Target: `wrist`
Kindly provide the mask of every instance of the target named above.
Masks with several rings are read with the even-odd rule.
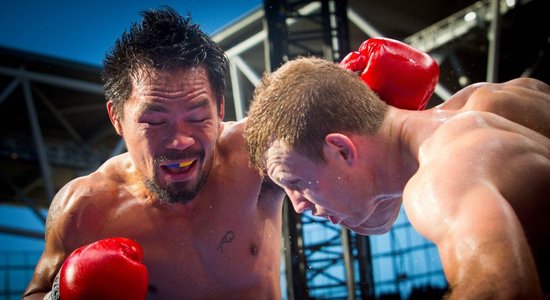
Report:
[[[60,299],[59,290],[59,281],[60,273],[59,271],[55,278],[52,285],[51,291],[47,293],[44,297],[44,300],[58,300]]]

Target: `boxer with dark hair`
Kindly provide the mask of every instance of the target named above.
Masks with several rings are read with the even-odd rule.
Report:
[[[258,172],[249,165],[243,137],[245,122],[223,122],[225,79],[227,60],[221,49],[189,19],[166,7],[161,9],[144,12],[141,23],[135,24],[119,38],[104,62],[104,74],[108,114],[117,133],[124,138],[128,152],[111,158],[92,174],[72,180],[59,191],[53,200],[48,214],[45,249],[25,294],[26,298],[42,299],[46,294],[71,299],[280,299],[280,258],[282,190],[265,182]],[[56,275],[56,288],[50,293]]]
[[[412,89],[396,83],[407,78],[414,81],[426,74],[415,75],[406,65],[403,70],[393,56],[377,53],[373,63],[381,65],[366,75],[369,57],[359,59],[355,53],[342,65],[351,72],[334,63],[316,58],[301,58],[288,62],[271,74],[266,74],[255,92],[249,113],[245,138],[252,163],[285,190],[298,214],[310,209],[313,215],[323,217],[363,235],[382,234],[390,229],[403,204],[411,223],[419,232],[437,245],[450,290],[448,297],[460,299],[539,299],[550,292],[550,228],[546,219],[550,214],[550,86],[534,79],[522,78],[498,84],[477,84],[466,88],[435,108],[422,110],[422,96],[419,105],[411,105],[408,95],[416,95]],[[365,77],[375,80],[385,79],[384,85],[374,92],[364,82]],[[380,49],[392,54],[401,52],[403,45],[389,43]],[[401,95],[389,105],[377,95]],[[399,61],[409,61],[406,53]],[[431,67],[424,70],[437,75]],[[408,109],[398,108],[403,102]]]

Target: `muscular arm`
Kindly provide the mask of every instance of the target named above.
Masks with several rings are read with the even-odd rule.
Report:
[[[48,211],[48,217],[46,222],[45,237],[45,248],[43,253],[35,268],[35,271],[32,279],[23,295],[24,299],[43,299],[44,295],[50,291],[55,277],[63,262],[67,254],[64,248],[62,237],[62,233],[65,222],[65,217],[62,212],[65,206],[68,190],[67,186],[57,193],[52,202]]]
[[[439,249],[444,270],[450,285],[451,290],[449,299],[538,299],[541,295],[535,264],[521,226],[512,209],[501,195],[493,189],[485,187],[480,184],[479,187],[473,188],[461,198],[448,219],[447,232],[437,237],[435,241]]]
[[[523,228],[516,214],[497,186],[496,178],[489,174],[489,169],[499,164],[478,157],[486,155],[478,149],[467,154],[463,153],[464,148],[456,146],[454,152],[443,153],[441,148],[433,149],[439,152],[439,157],[423,165],[407,185],[405,208],[412,224],[419,232],[437,245],[446,278],[450,286],[449,299],[537,299],[541,297],[541,293],[537,271]],[[505,185],[526,186],[522,183],[506,180],[499,183]],[[501,171],[492,173],[502,180]],[[458,159],[459,153],[466,155]],[[474,145],[481,144],[475,139]],[[454,139],[458,143],[465,142]],[[519,161],[516,156],[515,165]],[[486,164],[494,164],[490,168]]]
[[[419,170],[407,184],[404,194],[405,207],[412,224],[421,233],[437,245],[446,277],[451,287],[450,299],[537,299],[542,296],[534,258],[529,247],[523,225],[518,217],[518,206],[533,206],[545,190],[540,189],[547,184],[535,177],[547,178],[547,165],[542,158],[547,151],[539,142],[548,141],[540,135],[490,114],[464,114],[459,117],[447,122],[424,146]],[[523,212],[523,220],[539,216]],[[532,190],[540,190],[539,194],[527,192]],[[534,175],[529,177],[522,173],[530,173]]]

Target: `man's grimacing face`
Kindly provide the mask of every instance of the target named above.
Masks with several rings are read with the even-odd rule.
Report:
[[[283,142],[276,140],[268,149],[266,155],[266,164],[268,176],[277,184],[283,188],[289,197],[296,212],[301,213],[310,209],[313,215],[329,219],[332,223],[341,225],[360,234],[367,235],[381,234],[389,231],[399,212],[402,199],[393,197],[389,198],[369,193],[370,189],[363,188],[372,184],[365,179],[358,188],[357,181],[349,180],[352,173],[346,171],[344,166],[338,162],[328,159],[327,164],[318,164],[295,151],[291,151]]]
[[[133,81],[133,92],[124,107],[124,116],[119,125],[121,133],[137,170],[145,184],[160,200],[172,203],[187,202],[194,198],[206,180],[211,165],[223,115],[223,104],[219,112],[216,103],[216,98],[213,92],[204,67],[178,69],[170,71],[150,71],[147,75],[139,74]]]

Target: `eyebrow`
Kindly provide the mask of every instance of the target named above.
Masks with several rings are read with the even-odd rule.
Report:
[[[283,178],[282,177],[279,181],[280,183],[284,183],[284,185],[289,186],[293,186],[300,182],[300,179],[294,178],[289,179]]]
[[[140,106],[139,110],[141,113],[150,112],[166,112],[169,110],[164,106],[155,102],[146,102]],[[194,101],[189,104],[189,110],[192,110],[205,107],[210,107],[210,102],[206,99],[204,98],[197,101]]]
[[[191,110],[204,107],[208,107],[210,106],[210,102],[208,99],[204,98],[201,99],[197,101],[192,101],[189,108]]]
[[[140,106],[140,108],[139,111],[143,113],[146,112],[164,112],[169,111],[164,106],[154,102],[147,102]]]
[[[289,176],[274,176],[274,179],[271,180],[277,184],[285,186],[292,185],[293,185],[299,182],[301,180],[300,179],[290,175],[290,179],[288,179]],[[288,174],[288,172],[282,172],[284,175]],[[269,169],[268,171],[268,177],[269,175]],[[281,172],[278,172],[280,174]]]
[[[271,182],[276,185],[282,188],[286,187],[285,186],[283,183],[280,179],[280,176],[279,178],[271,179]]]

